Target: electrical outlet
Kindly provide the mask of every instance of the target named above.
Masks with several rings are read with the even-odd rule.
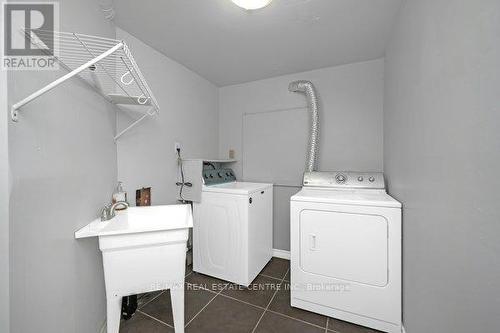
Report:
[[[181,144],[180,142],[176,142],[174,143],[174,147],[175,153],[176,153],[181,150]]]

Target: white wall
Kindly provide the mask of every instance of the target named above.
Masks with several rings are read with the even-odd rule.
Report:
[[[128,43],[161,108],[160,115],[147,119],[135,128],[120,138],[118,142],[118,179],[123,181],[131,204],[135,204],[135,190],[144,187],[152,186],[152,204],[174,204],[178,197],[178,189],[175,184],[178,179],[178,170],[174,143],[178,140],[182,145],[182,153],[184,158],[199,157],[215,158],[218,153],[218,89],[210,82],[148,46],[121,29],[117,29],[117,36]],[[118,114],[118,129],[123,128],[133,120],[128,114]]]
[[[7,99],[7,73],[0,70],[0,332],[10,332],[9,328],[10,324],[10,317],[9,303],[10,299],[9,284],[9,194],[10,190],[9,181],[8,135],[8,117],[9,113]],[[1,54],[3,54],[2,46],[0,46]]]
[[[383,171],[383,59],[339,66],[225,87],[221,88],[219,94],[220,116],[219,157],[228,157],[228,149],[235,149],[238,161],[234,169],[239,176],[245,178],[248,173],[244,168],[241,160],[245,158],[242,128],[245,115],[279,110],[286,113],[305,108],[307,104],[304,95],[288,92],[288,85],[292,80],[303,79],[313,81],[319,94],[321,107],[320,115],[321,123],[319,169],[324,171],[341,170]],[[285,144],[272,150],[262,147],[262,156],[253,155],[261,164],[261,168],[267,168],[266,163],[270,160],[276,160],[276,156],[296,154],[296,159],[303,160],[303,164],[294,167],[300,169],[290,173],[286,181],[280,178],[280,182],[288,185],[275,187],[274,248],[289,250],[289,197],[299,190],[301,182],[300,173],[305,165],[307,139],[303,143],[300,147]],[[282,127],[276,129],[275,137],[288,136],[293,139],[294,133],[286,133],[288,125],[284,123]],[[266,181],[278,178],[279,170],[273,169],[274,174],[267,174]],[[252,168],[257,169],[258,165],[252,163]],[[282,172],[289,172],[285,166]],[[256,182],[260,179],[250,179]],[[265,135],[269,136],[267,129]],[[306,130],[308,125],[304,124]],[[250,171],[255,174],[255,170]]]
[[[116,124],[115,109],[76,78],[65,83],[22,108],[18,123],[9,122],[9,149],[12,179],[12,191],[10,201],[10,233],[11,249],[10,258],[11,280],[11,333],[41,332],[45,333],[62,332],[91,333],[98,332],[105,318],[105,295],[101,257],[96,239],[79,241],[74,239],[74,231],[93,220],[104,203],[109,202],[116,179],[116,147],[113,140]],[[65,0],[60,2],[61,17],[61,30],[114,37],[114,27],[103,16],[97,1]],[[9,104],[14,103],[65,73],[65,71],[25,71],[9,73]]]
[[[420,0],[405,2],[398,19],[386,54],[386,76],[384,126],[385,173],[388,177],[390,193],[403,202],[404,222],[404,321],[407,333],[434,332],[498,332],[500,313],[500,268],[498,256],[500,252],[500,211],[497,206],[500,201],[500,156],[500,13],[500,2],[496,0]]]
[[[177,168],[173,141],[181,141],[185,157],[216,157],[218,152],[218,90],[214,85],[145,45],[118,28],[117,37],[127,41],[162,108],[160,117],[146,121],[120,139],[117,158],[117,148],[113,140],[117,125],[120,129],[131,120],[124,113],[117,119],[115,109],[78,80],[72,80],[22,108],[19,124],[9,124],[9,145],[13,176],[10,234],[12,243],[11,260],[11,332],[98,332],[105,319],[105,296],[101,257],[96,239],[75,241],[72,233],[96,217],[100,208],[109,201],[118,176],[117,163],[120,177],[130,191],[130,201],[134,202],[134,189],[144,186],[153,186],[153,204],[173,203],[177,196]],[[115,37],[115,28],[104,20],[97,1],[92,3],[75,0],[61,3],[61,30]],[[16,72],[9,75],[9,103],[14,103],[62,74],[62,72]],[[7,247],[9,242],[2,240],[2,245]]]

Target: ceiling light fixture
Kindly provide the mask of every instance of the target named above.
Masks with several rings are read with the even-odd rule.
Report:
[[[254,10],[262,8],[270,4],[272,0],[230,0],[238,6],[247,10]]]

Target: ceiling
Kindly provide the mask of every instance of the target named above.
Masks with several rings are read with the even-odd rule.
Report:
[[[229,0],[114,0],[116,11],[115,21],[117,25],[156,49],[219,86],[224,86],[325,67],[374,59],[382,57],[401,0],[275,0],[267,7],[254,11],[246,11],[236,6]]]

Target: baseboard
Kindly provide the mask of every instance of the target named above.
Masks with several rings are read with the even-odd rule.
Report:
[[[290,251],[283,250],[277,249],[273,249],[272,253],[273,257],[281,258],[283,259],[290,260]]]

